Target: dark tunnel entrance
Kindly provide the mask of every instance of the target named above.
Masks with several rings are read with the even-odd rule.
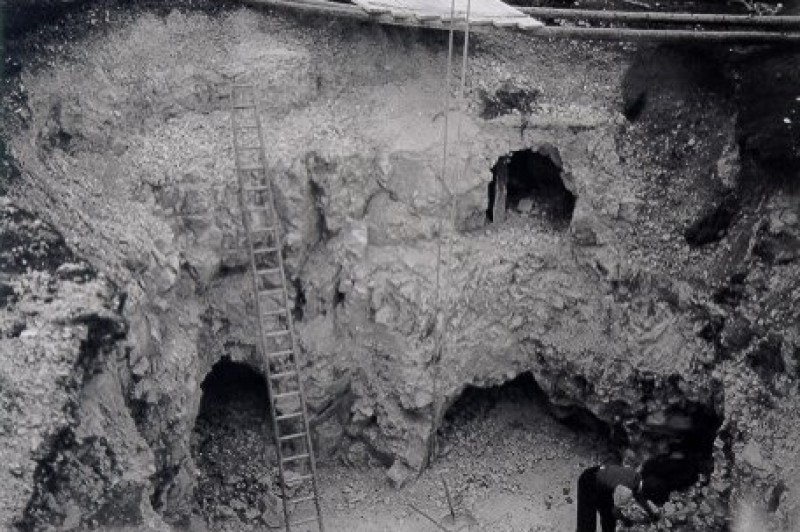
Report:
[[[215,522],[232,520],[255,525],[280,523],[280,509],[269,495],[273,488],[276,462],[271,423],[267,383],[263,376],[246,364],[231,361],[229,357],[223,357],[212,369],[203,382],[201,404],[192,436],[191,447],[198,474],[194,497],[194,513],[211,525]]]
[[[556,148],[535,151],[528,149],[513,152],[509,155],[501,157],[492,169],[493,178],[488,187],[488,205],[486,213],[488,221],[498,223],[504,221],[508,210],[522,215],[540,218],[557,229],[566,229],[571,220],[576,200],[575,195],[566,188],[562,176],[562,164]]]
[[[722,418],[708,406],[697,403],[691,403],[682,408],[673,407],[665,412],[664,424],[654,430],[650,426],[643,434],[645,438],[657,444],[661,451],[657,456],[645,462],[642,471],[645,475],[654,474],[663,480],[670,491],[684,490],[696,483],[701,475],[708,477],[714,469],[713,448],[717,433],[722,423]]]

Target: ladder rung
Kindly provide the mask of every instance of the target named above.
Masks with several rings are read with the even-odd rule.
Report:
[[[256,273],[259,275],[276,274],[281,272],[280,268],[266,268],[264,269],[256,270]]]
[[[276,421],[282,421],[282,420],[298,418],[303,416],[303,412],[302,411],[298,411],[290,414],[281,415],[276,417]]]
[[[241,171],[250,171],[261,170],[264,168],[262,167],[247,167],[247,169]],[[253,161],[243,161],[240,159],[236,160],[237,164],[244,164],[248,162],[255,162]]]
[[[279,310],[265,311],[261,313],[263,317],[264,316],[268,316],[281,315],[287,313],[287,309],[281,309]]]
[[[283,288],[274,288],[272,289],[267,289],[259,290],[258,295],[261,296],[273,294],[282,294],[283,292]]]
[[[301,454],[283,458],[281,460],[285,463],[293,462],[303,460],[309,458],[310,458],[310,454],[306,453]]]
[[[318,522],[319,518],[317,517],[313,517],[309,518],[303,519],[296,521],[291,521],[287,524],[291,527],[310,523],[314,522]]]
[[[274,395],[273,398],[276,399],[285,398],[283,397],[299,396],[300,393],[299,390],[293,390],[295,391],[286,392]]]
[[[274,247],[268,247],[266,248],[255,248],[253,249],[253,253],[267,253],[274,252],[278,251],[278,248]]]
[[[278,331],[274,331],[266,332],[264,333],[264,337],[268,338],[272,338],[284,336],[290,334],[290,330],[282,330]]]
[[[293,350],[285,350],[281,351],[273,352],[267,354],[268,357],[274,357],[290,355],[294,354]]]
[[[306,437],[307,433],[303,432],[304,433],[297,433],[285,436],[278,437],[279,441],[289,441],[295,439],[301,438],[302,437]]]
[[[272,374],[271,373],[270,378],[275,379],[279,379],[289,377],[295,375],[297,375],[297,371],[291,370],[289,371],[281,372]]]
[[[310,480],[314,477],[311,475],[304,475],[300,476],[294,477],[288,479],[284,479],[284,483],[286,484],[293,483],[299,483],[308,480]],[[291,523],[294,524],[298,524],[296,523]]]
[[[269,226],[253,227],[251,227],[250,231],[253,232],[267,232],[276,230],[277,227],[273,225]]]
[[[295,504],[313,500],[317,499],[315,495],[309,495],[311,496],[306,496],[293,499],[289,499],[288,503]]]
[[[251,187],[245,186],[244,189],[247,192],[258,192],[263,191],[270,190],[271,187],[268,185],[263,185],[265,186],[261,186]]]

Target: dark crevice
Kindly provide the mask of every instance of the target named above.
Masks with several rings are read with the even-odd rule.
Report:
[[[309,180],[309,184],[314,205],[317,216],[317,229],[321,240],[324,241],[328,240],[332,235],[332,231],[328,228],[323,205],[324,191],[319,185],[312,180]]]
[[[150,497],[150,501],[153,508],[157,511],[163,511],[166,505],[166,494],[172,482],[176,477],[179,471],[179,467],[174,465],[159,468],[157,472],[150,478],[151,482],[154,487]],[[156,463],[161,464],[168,463],[168,453],[166,449],[162,448],[154,451]]]
[[[776,234],[770,234],[764,230],[759,231],[759,238],[753,249],[753,254],[767,264],[772,265],[784,265],[796,261],[800,256],[800,239],[795,235],[783,232]]]
[[[327,160],[322,157],[316,152],[309,152],[306,157],[306,166],[309,176],[308,182],[314,209],[317,215],[317,230],[321,240],[324,241],[330,239],[333,234],[327,224],[324,205],[325,197],[325,191],[319,183],[315,180],[313,176],[322,174],[322,175],[335,173],[337,169],[336,163]]]
[[[484,119],[491,119],[517,111],[523,114],[529,114],[536,108],[536,102],[540,95],[540,91],[536,89],[525,89],[517,88],[505,82],[493,95],[483,89],[480,93],[483,108],[481,112],[480,117]]]
[[[341,306],[339,305],[343,306],[346,300],[346,294],[342,292],[337,289],[334,295],[334,302],[333,300],[334,307]]]
[[[12,286],[4,282],[0,282],[0,307],[4,307],[15,303],[17,299],[15,292]]]
[[[773,513],[777,511],[780,505],[782,495],[787,489],[786,485],[782,480],[778,480],[776,484],[770,491],[767,503],[767,512]]]
[[[685,230],[685,238],[690,247],[698,247],[720,241],[726,236],[728,231],[737,219],[741,209],[741,202],[737,193],[729,193],[718,204],[702,215]]]
[[[295,291],[295,296],[293,312],[293,319],[298,322],[303,320],[305,313],[305,308],[307,301],[304,288],[300,279],[294,279],[293,283]]]
[[[2,132],[0,132],[0,197],[6,194],[10,185],[20,179],[21,175],[18,164],[9,152],[8,146],[6,141],[2,136]],[[0,85],[0,91],[4,90]]]
[[[745,283],[747,272],[742,272],[730,276],[728,283],[717,289],[713,293],[712,298],[715,303],[728,306],[731,308],[735,308],[739,305],[746,295],[745,288]]]
[[[11,273],[23,273],[30,269],[55,273],[59,267],[66,263],[76,263],[78,260],[60,233],[31,212],[15,207],[0,209],[0,272]],[[93,278],[96,273],[87,266],[80,270],[81,276]],[[60,278],[66,278],[64,273],[59,273]]]
[[[236,264],[232,265],[228,264],[222,264],[220,267],[218,277],[225,277],[245,274],[249,272],[251,266],[247,263],[242,264]]]
[[[786,370],[785,364],[782,353],[783,339],[777,334],[771,333],[765,338],[761,339],[749,353],[746,358],[747,363],[759,376],[765,383],[771,386],[774,377],[780,374],[784,374]]]

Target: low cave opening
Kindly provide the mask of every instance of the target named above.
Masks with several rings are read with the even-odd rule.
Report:
[[[481,490],[505,489],[506,485],[514,485],[523,493],[542,493],[542,511],[556,509],[570,515],[574,512],[575,482],[582,469],[596,463],[616,463],[621,458],[613,450],[611,429],[587,411],[578,409],[553,413],[547,396],[529,371],[503,384],[485,387],[467,386],[446,411],[437,436],[437,450],[432,466],[446,470],[450,476],[465,475],[468,497],[482,497]],[[492,485],[493,478],[502,478],[502,488]],[[557,418],[564,413],[565,422]]]
[[[246,523],[271,518],[277,509],[272,507],[268,494],[274,485],[276,463],[267,382],[263,375],[246,364],[233,361],[224,355],[213,367],[201,385],[202,397],[191,441],[192,455],[197,468],[197,483],[194,494],[194,512],[208,522],[236,519]]]
[[[533,217],[540,217],[557,229],[565,229],[571,221],[577,197],[566,187],[563,178],[563,169],[558,151],[552,147],[546,147],[536,151],[529,149],[519,150],[500,158],[492,168],[493,177],[488,186],[488,206],[486,212],[487,220],[492,223],[499,223],[505,220],[507,211],[510,211]]]
[[[673,404],[654,417],[642,418],[633,414],[630,405],[619,402],[607,405],[614,417],[614,424],[599,418],[582,406],[559,401],[554,404],[529,371],[502,385],[490,387],[467,386],[446,412],[438,436],[436,462],[445,468],[460,467],[453,462],[467,458],[480,457],[479,469],[504,470],[520,485],[530,483],[533,490],[543,481],[535,476],[542,475],[561,490],[568,490],[583,468],[593,465],[619,463],[625,455],[648,457],[642,465],[642,473],[659,475],[665,488],[658,503],[663,504],[673,492],[683,492],[698,482],[702,476],[709,478],[714,468],[713,452],[715,439],[723,419],[710,405],[688,401]],[[580,386],[581,377],[566,386],[581,395],[587,391]],[[515,474],[523,471],[523,475],[514,479]]]

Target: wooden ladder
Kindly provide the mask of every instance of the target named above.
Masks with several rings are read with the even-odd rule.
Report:
[[[235,161],[241,207],[252,271],[261,353],[265,361],[273,430],[277,454],[286,532],[324,532],[314,455],[298,356],[298,347],[289,300],[279,224],[271,181],[267,169],[264,138],[253,85],[232,85],[231,108]]]

